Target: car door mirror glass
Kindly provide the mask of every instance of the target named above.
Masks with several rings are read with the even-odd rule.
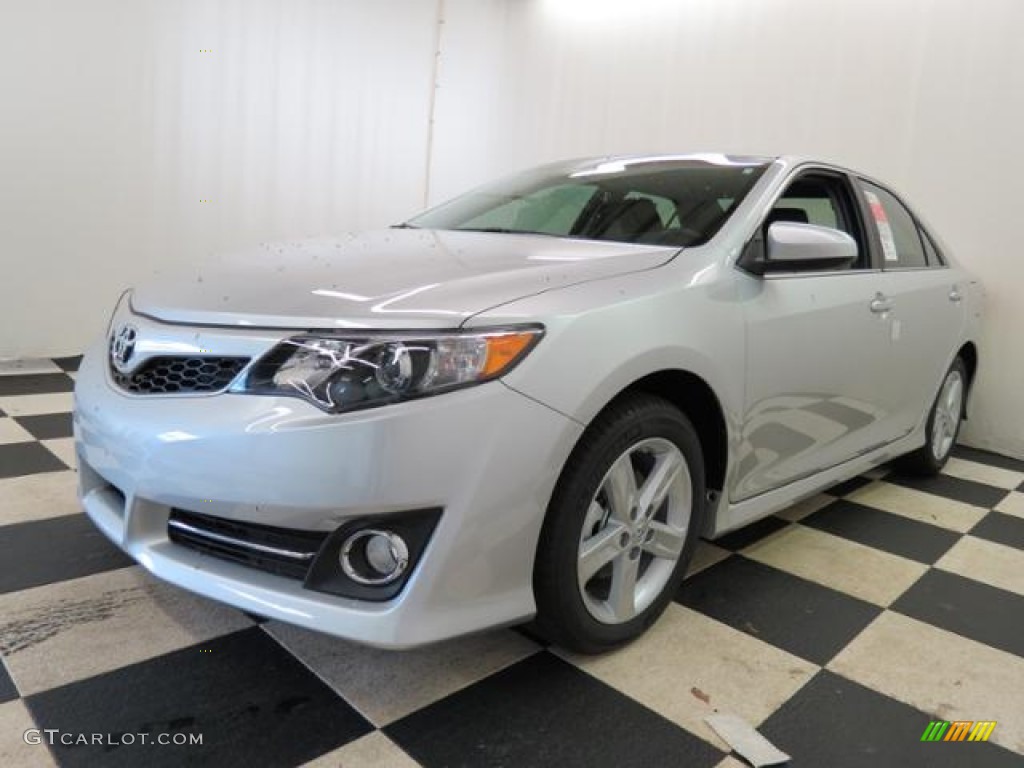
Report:
[[[833,228],[793,222],[777,221],[769,226],[766,237],[764,271],[799,271],[824,270],[845,268],[856,262],[858,255],[858,244],[849,234]]]

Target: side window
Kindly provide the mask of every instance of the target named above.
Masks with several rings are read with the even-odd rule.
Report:
[[[860,182],[881,242],[884,268],[919,268],[928,266],[928,260],[917,224],[910,212],[889,192],[864,180]]]
[[[852,191],[843,177],[829,173],[819,172],[801,175],[789,185],[768,214],[764,223],[765,234],[770,225],[777,221],[784,221],[809,224],[836,229],[847,233],[857,242],[859,255],[857,261],[848,269],[865,269],[870,267],[869,251],[863,229],[856,211]]]
[[[839,228],[839,217],[834,199],[828,196],[803,198],[791,196],[787,193],[775,206],[776,212],[784,214],[781,218],[785,219],[785,216],[792,216],[791,220],[821,226],[833,228]]]

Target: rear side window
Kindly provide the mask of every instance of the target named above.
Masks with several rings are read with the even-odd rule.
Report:
[[[878,233],[882,249],[883,267],[889,269],[926,267],[928,263],[924,245],[916,222],[910,213],[895,196],[878,186],[862,180],[860,184],[870,210],[870,214]]]

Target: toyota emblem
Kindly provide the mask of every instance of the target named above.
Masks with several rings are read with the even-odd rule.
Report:
[[[134,354],[136,341],[138,333],[136,328],[131,325],[123,325],[111,336],[109,353],[112,365],[120,372],[125,372]]]

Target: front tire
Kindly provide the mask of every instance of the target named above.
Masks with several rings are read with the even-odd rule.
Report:
[[[896,461],[897,471],[919,476],[932,476],[938,474],[947,462],[957,439],[964,410],[968,381],[966,366],[961,358],[957,356],[947,372],[928,417],[925,445],[913,452],[902,457]]]
[[[628,642],[644,632],[661,615],[682,580],[703,524],[705,490],[703,457],[698,436],[686,416],[665,399],[638,393],[615,402],[589,427],[564,468],[549,507],[538,548],[533,584],[538,607],[537,626],[544,635],[570,649],[586,653],[602,652]]]

